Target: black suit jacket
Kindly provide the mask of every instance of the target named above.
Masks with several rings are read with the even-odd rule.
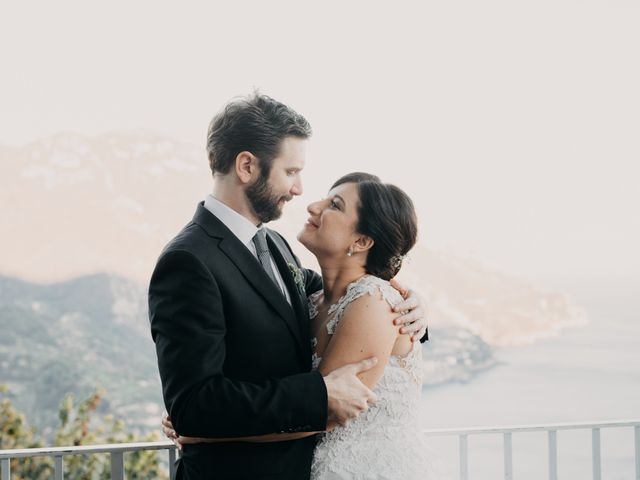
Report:
[[[314,272],[303,269],[282,237],[270,230],[268,234],[268,244],[293,300],[290,305],[250,252],[226,226],[200,204],[193,219],[168,245],[159,258],[149,286],[149,310],[152,335],[156,348],[165,404],[176,430],[182,435],[202,437],[235,437],[273,433],[324,430],[327,420],[327,394],[324,382],[319,372],[311,372],[311,348],[306,291],[313,292],[321,287],[321,279]],[[315,440],[310,437],[302,440],[270,443],[230,442],[186,445],[181,456],[178,479],[308,479]],[[298,284],[291,271],[298,273]]]

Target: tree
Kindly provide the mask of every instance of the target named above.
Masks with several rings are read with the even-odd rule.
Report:
[[[43,447],[43,442],[34,428],[28,426],[25,416],[14,408],[9,397],[10,392],[6,386],[0,384],[0,449],[33,448]],[[47,479],[53,477],[53,459],[45,457],[22,458],[18,465],[18,459],[11,460],[11,470],[20,478],[27,478],[35,480]]]
[[[123,443],[159,440],[159,434],[152,434],[142,437],[126,432],[124,422],[111,416],[95,418],[95,413],[105,393],[103,389],[98,389],[85,400],[77,403],[73,395],[67,395],[62,402],[59,411],[59,425],[54,434],[54,446],[74,446],[107,443]],[[8,387],[0,385],[0,449],[31,448],[42,447],[45,443],[44,436],[34,428],[29,426],[24,414],[20,413],[12,404]],[[65,457],[65,477],[70,479],[105,480],[110,479],[110,463],[107,453],[94,455],[73,455]],[[128,478],[133,480],[152,479],[166,479],[167,477],[155,451],[142,451],[125,454],[125,467]],[[42,480],[52,478],[54,470],[52,457],[32,457],[23,459],[13,459],[11,463],[12,476],[32,480]]]

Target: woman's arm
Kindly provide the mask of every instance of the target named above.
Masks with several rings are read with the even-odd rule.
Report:
[[[314,435],[321,432],[278,433],[255,436],[220,438],[206,438],[198,437],[178,436],[177,432],[174,430],[173,425],[169,416],[165,414],[162,418],[161,422],[164,435],[177,444],[181,448],[184,444],[207,443],[230,442],[236,441],[241,442],[252,442],[256,443],[286,441],[299,439]]]
[[[426,308],[420,295],[413,290],[403,287],[395,278],[390,280],[390,284],[400,293],[404,301],[398,304],[394,307],[394,311],[401,314],[394,320],[396,324],[401,326],[400,333],[406,334],[410,335],[412,342],[418,340],[422,343],[429,340],[426,315]]]
[[[320,432],[300,432],[298,433],[279,433],[256,436],[225,438],[209,438],[187,437],[180,436],[176,439],[181,445],[199,443],[209,443],[232,442],[268,443],[273,442],[296,440],[314,435]]]
[[[368,387],[372,389],[381,377],[399,334],[399,326],[393,325],[393,320],[397,315],[383,298],[381,294],[370,295],[366,294],[350,303],[345,310],[341,319],[327,347],[323,353],[319,371],[324,375],[342,366],[374,356],[378,358],[378,363],[372,368],[358,375],[361,381]]]

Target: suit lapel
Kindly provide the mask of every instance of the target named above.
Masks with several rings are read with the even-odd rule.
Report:
[[[214,215],[203,207],[201,202],[194,217],[194,222],[201,226],[211,236],[221,239],[218,246],[235,265],[249,283],[275,310],[284,321],[300,346],[304,345],[296,313],[290,306],[280,290],[269,277],[257,260],[232,232]]]
[[[310,326],[308,316],[308,307],[306,301],[306,293],[300,291],[296,283],[289,265],[297,266],[292,258],[286,259],[292,255],[287,255],[288,252],[283,252],[271,238],[271,231],[267,236],[269,247],[278,268],[289,292],[292,304],[298,324],[298,328],[302,335],[302,344],[305,357],[311,359],[310,340]]]

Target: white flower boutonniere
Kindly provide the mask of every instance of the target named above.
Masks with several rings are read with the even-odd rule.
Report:
[[[288,266],[292,274],[295,283],[301,295],[306,295],[304,279],[303,273],[296,265],[292,263],[287,263]]]

